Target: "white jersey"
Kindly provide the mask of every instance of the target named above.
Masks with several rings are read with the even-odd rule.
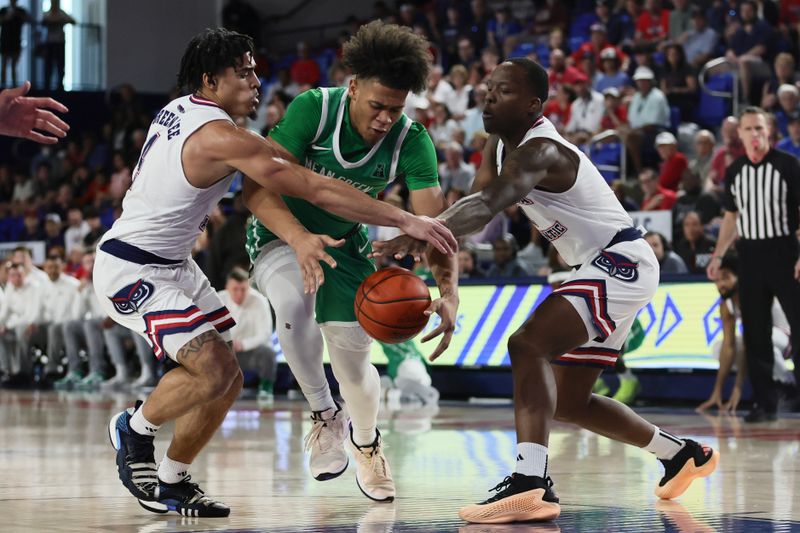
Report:
[[[208,188],[201,189],[191,185],[184,174],[181,156],[184,143],[197,129],[209,122],[220,120],[233,122],[230,116],[213,102],[194,96],[185,96],[172,101],[159,112],[151,124],[144,147],[132,176],[132,183],[123,200],[123,214],[103,237],[100,244],[115,239],[165,259],[181,261],[189,257],[196,239],[206,226],[210,213],[229,189],[233,174],[229,175]]]
[[[526,134],[519,145],[535,138],[551,139],[573,151],[579,158],[576,181],[570,189],[561,193],[553,193],[534,188],[519,203],[523,211],[544,237],[552,243],[565,261],[573,266],[582,264],[606,246],[619,231],[633,226],[633,221],[623,208],[603,177],[585,154],[562,137],[547,118],[541,116]],[[501,172],[504,153],[503,141],[498,141],[496,156],[497,172]]]

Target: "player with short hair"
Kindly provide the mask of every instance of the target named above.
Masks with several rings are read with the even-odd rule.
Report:
[[[356,480],[361,491],[372,500],[391,501],[395,495],[395,486],[376,425],[380,398],[380,377],[370,361],[371,339],[355,319],[354,296],[361,282],[375,270],[366,226],[301,199],[284,198],[293,216],[255,220],[248,228],[248,247],[258,288],[268,297],[276,313],[276,328],[283,353],[311,408],[313,425],[306,439],[312,476],[319,481],[338,477],[349,465],[343,442],[347,439],[357,462]],[[355,74],[346,88],[318,88],[299,95],[290,105],[284,117],[268,135],[288,152],[286,158],[374,197],[395,179],[403,179],[410,190],[410,203],[415,212],[434,217],[448,206],[439,185],[435,149],[424,127],[403,114],[407,95],[424,89],[430,67],[428,43],[407,28],[375,21],[365,25],[344,45],[343,61]],[[445,350],[453,333],[458,302],[456,260],[437,252],[431,254],[432,271],[443,296],[433,302],[427,312],[439,312],[442,323],[422,341],[444,334],[435,354]],[[296,237],[303,230],[292,217],[315,233],[328,233],[343,241],[342,247],[329,249],[337,268],[322,263],[326,282],[316,294],[303,294],[303,274],[320,263],[312,257],[310,263]],[[334,372],[352,423],[350,427],[340,405],[333,400],[322,364],[324,336]],[[270,198],[268,190],[244,188],[247,205]]]
[[[148,338],[158,358],[171,357],[179,366],[164,375],[145,403],[117,414],[110,423],[109,436],[116,449],[120,480],[145,508],[156,513],[174,511],[187,516],[228,516],[230,508],[204,494],[187,474],[191,464],[213,435],[242,388],[242,374],[230,345],[231,315],[191,256],[192,245],[207,223],[209,213],[227,191],[237,170],[262,187],[278,193],[297,196],[344,216],[364,222],[405,227],[450,254],[457,244],[441,223],[409,214],[368,198],[339,181],[326,179],[280,158],[269,142],[235,125],[234,119],[248,115],[255,110],[260,82],[256,76],[251,38],[222,28],[202,32],[190,41],[181,61],[178,82],[189,89],[190,94],[171,101],[155,116],[134,172],[132,184],[123,201],[123,214],[99,242],[93,279],[98,298],[110,318]],[[176,421],[173,438],[161,464],[156,469],[153,442],[158,427],[170,420]],[[322,243],[332,239],[313,235],[311,248],[322,255]],[[251,209],[262,219],[271,216],[270,208],[254,204]]]
[[[529,59],[515,58],[501,64],[491,73],[483,116],[486,131],[492,134],[476,177],[475,192],[454,204],[440,216],[457,237],[478,231],[501,210],[517,204],[569,265],[578,267],[570,277],[539,305],[527,322],[509,338],[508,346],[512,367],[518,452],[515,472],[495,487],[497,494],[482,503],[462,507],[459,517],[470,522],[489,523],[555,519],[561,510],[547,473],[549,433],[553,420],[571,422],[602,435],[649,450],[664,464],[665,474],[655,490],[660,498],[675,498],[684,492],[694,478],[711,474],[717,464],[718,453],[689,439],[680,439],[647,422],[622,403],[592,393],[592,387],[603,368],[613,366],[639,310],[651,300],[659,283],[659,267],[654,253],[591,161],[577,148],[565,140],[541,113],[548,94],[548,77],[544,68]],[[399,254],[419,249],[410,238],[402,235],[387,243],[375,243],[376,253]]]

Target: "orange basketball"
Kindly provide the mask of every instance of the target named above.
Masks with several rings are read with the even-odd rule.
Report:
[[[355,312],[357,319],[366,332],[375,339],[390,344],[399,343],[410,339],[417,335],[426,325],[429,317],[423,313],[431,303],[430,291],[422,279],[406,269],[395,267],[390,267],[373,273],[363,281],[356,294],[355,303]]]

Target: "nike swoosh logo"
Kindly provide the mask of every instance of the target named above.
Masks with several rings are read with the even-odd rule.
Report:
[[[368,239],[365,244],[363,246],[359,247],[359,253],[362,254],[363,254],[365,250],[369,247],[370,243]]]
[[[311,146],[312,150],[321,151],[329,151],[332,149],[325,147],[320,146],[313,144]]]

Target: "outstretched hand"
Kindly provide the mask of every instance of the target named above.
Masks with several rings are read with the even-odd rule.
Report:
[[[388,241],[374,241],[372,244],[373,251],[368,256],[372,258],[385,256],[388,257],[393,257],[399,261],[408,255],[412,255],[416,263],[420,261],[423,253],[427,247],[427,243],[407,235],[400,235]]]
[[[448,256],[451,256],[458,251],[458,242],[451,232],[442,221],[424,216],[410,216],[400,229],[409,236],[429,243],[442,253]]]
[[[4,135],[28,139],[43,144],[56,144],[60,138],[64,138],[71,127],[48,109],[64,113],[68,112],[67,107],[52,98],[42,97],[29,97],[25,96],[31,88],[30,82],[26,81],[22,86],[0,91],[0,135]]]
[[[333,257],[325,251],[325,247],[340,247],[346,242],[342,239],[337,240],[325,235],[315,234],[306,231],[302,236],[289,243],[296,255],[300,267],[304,285],[304,294],[314,294],[324,282],[324,272],[319,262],[324,261],[332,268],[336,268],[337,264]]]
[[[455,329],[456,316],[458,305],[458,298],[451,295],[434,300],[425,312],[428,317],[435,313],[439,314],[441,321],[438,327],[433,330],[421,339],[421,342],[425,343],[442,334],[441,340],[433,352],[429,357],[429,361],[434,361],[446,350],[450,343]]]

